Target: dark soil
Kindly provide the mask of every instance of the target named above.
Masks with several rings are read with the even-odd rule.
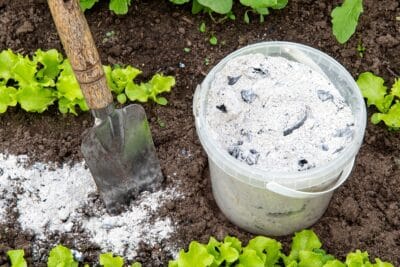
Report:
[[[108,11],[106,1],[102,1],[86,14],[104,64],[129,64],[142,68],[145,80],[157,71],[176,76],[177,85],[167,97],[170,103],[164,107],[151,104],[145,104],[167,184],[178,184],[186,199],[168,203],[160,211],[160,216],[170,216],[178,226],[175,234],[167,243],[186,248],[191,240],[207,241],[210,235],[221,238],[227,234],[239,236],[245,240],[253,236],[229,223],[219,210],[212,197],[206,156],[200,145],[195,131],[192,113],[192,96],[197,84],[201,82],[208,70],[222,58],[236,49],[257,41],[279,40],[294,41],[315,47],[334,57],[348,69],[355,78],[362,71],[371,71],[383,77],[390,85],[400,73],[400,22],[395,19],[400,13],[399,0],[386,0],[383,5],[380,1],[366,0],[356,35],[345,45],[338,44],[331,34],[330,11],[342,1],[290,0],[287,8],[274,12],[261,25],[255,16],[250,24],[245,24],[242,20],[244,10],[235,6],[237,20],[216,24],[207,16],[191,16],[189,7],[174,6],[163,0],[134,1],[127,16],[115,16]],[[348,182],[336,192],[326,214],[313,228],[320,237],[329,252],[342,259],[351,250],[360,249],[369,251],[371,258],[378,257],[400,267],[400,134],[388,131],[383,125],[368,124],[365,141],[361,149],[352,175]],[[83,131],[92,125],[90,114],[61,116],[55,108],[42,114],[28,114],[15,107],[0,117],[0,152],[29,155],[32,160],[64,162],[74,162],[82,159],[80,144]],[[45,1],[0,0],[0,50],[10,48],[15,51],[31,54],[37,49],[62,48]],[[36,266],[42,266],[37,258],[30,256],[32,236],[28,233],[22,233],[14,217],[10,217],[8,224],[0,226],[0,266],[6,262],[3,252],[10,248],[26,248],[29,260]],[[158,249],[164,245],[153,247],[142,244],[138,258],[146,266],[165,266],[170,255]],[[219,41],[218,46],[212,46],[207,42],[211,33],[215,33]],[[356,48],[359,41],[367,48],[363,58],[359,56]],[[197,28],[202,21],[206,21],[208,34],[200,33]],[[287,246],[291,237],[281,237],[281,241]],[[106,32],[115,31],[114,37],[106,38]],[[69,244],[75,244],[67,238],[62,240]],[[192,49],[189,53],[183,51],[186,46]],[[44,246],[43,254],[51,244]],[[165,122],[165,127],[161,127],[160,121]]]

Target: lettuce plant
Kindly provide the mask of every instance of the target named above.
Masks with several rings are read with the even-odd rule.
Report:
[[[36,112],[40,113],[46,110],[51,105],[57,103],[59,111],[64,114],[69,113],[77,115],[76,107],[83,111],[87,111],[88,107],[85,101],[81,90],[68,59],[63,59],[62,55],[55,49],[44,51],[38,49],[31,60],[28,56],[13,53],[11,50],[5,50],[0,53],[0,113],[4,113],[9,107],[13,107],[19,104],[23,110],[30,112]],[[107,82],[111,91],[115,94],[117,101],[123,104],[128,100],[132,101],[147,102],[149,99],[159,104],[163,105],[167,104],[167,100],[159,95],[165,92],[170,92],[171,88],[175,85],[175,79],[171,76],[164,76],[160,74],[154,75],[150,81],[136,84],[134,80],[142,71],[130,66],[123,67],[119,66],[104,66]]]
[[[377,124],[382,121],[388,126],[390,130],[400,130],[400,79],[396,79],[391,88],[390,92],[388,92],[388,87],[384,85],[385,81],[381,77],[377,76],[370,72],[364,72],[359,75],[357,82],[362,94],[367,100],[367,106],[375,106],[379,112],[374,113],[371,118],[371,123]]]

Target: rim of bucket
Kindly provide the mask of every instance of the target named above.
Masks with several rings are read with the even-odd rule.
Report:
[[[366,110],[364,100],[358,87],[352,76],[341,64],[331,57],[323,52],[311,47],[305,45],[292,42],[278,41],[267,41],[246,46],[235,51],[226,56],[216,65],[211,70],[207,75],[201,84],[201,90],[197,90],[194,99],[197,103],[198,112],[194,112],[196,119],[196,125],[200,140],[209,157],[214,160],[217,165],[224,164],[223,170],[239,178],[238,174],[245,177],[247,183],[254,183],[275,181],[278,179],[288,180],[282,182],[286,184],[292,180],[294,184],[303,181],[309,181],[316,178],[322,179],[318,181],[323,183],[324,177],[329,180],[328,174],[335,172],[339,173],[350,160],[356,156],[363,140],[366,126]],[[256,166],[250,166],[238,161],[230,156],[223,150],[210,133],[208,124],[206,121],[206,102],[210,83],[212,82],[211,77],[215,77],[216,72],[220,70],[230,60],[248,50],[255,48],[264,48],[271,47],[291,48],[308,52],[324,58],[332,64],[337,69],[342,72],[343,78],[349,82],[349,87],[356,89],[354,94],[360,103],[360,111],[357,116],[352,108],[355,124],[355,133],[352,140],[340,154],[337,158],[315,168],[299,172],[297,171],[286,172],[274,171],[268,171]],[[227,168],[232,169],[230,172]]]

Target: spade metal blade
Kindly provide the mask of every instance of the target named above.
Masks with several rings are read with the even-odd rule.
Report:
[[[105,204],[108,211],[112,213],[118,213],[124,205],[134,198],[142,191],[153,191],[160,187],[163,178],[159,162],[156,153],[150,130],[144,109],[139,105],[133,104],[121,109],[114,109],[112,105],[105,109],[100,113],[93,112],[98,121],[93,128],[89,130],[82,143],[81,149],[87,164],[94,178],[101,197]]]

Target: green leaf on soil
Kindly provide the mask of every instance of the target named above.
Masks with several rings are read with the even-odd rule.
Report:
[[[11,262],[11,267],[27,267],[27,263],[24,258],[24,250],[11,250],[7,252],[7,254]]]
[[[362,0],[344,0],[343,4],[337,7],[333,10],[331,14],[333,27],[333,33],[336,38],[338,42],[342,44],[348,41],[355,31],[357,26],[359,17],[363,10],[363,5]]]
[[[104,267],[123,267],[124,263],[123,257],[117,256],[114,257],[112,253],[104,253],[99,255],[99,263]]]
[[[192,241],[189,246],[189,249],[187,253],[183,250],[180,251],[177,260],[173,261],[170,261],[169,266],[170,267],[205,267],[209,266],[213,263],[214,259],[214,257],[208,253],[206,246],[195,241]]]
[[[12,87],[8,87],[3,85],[0,85],[0,113],[2,113],[6,112],[8,107],[12,107],[16,105],[17,103],[16,97],[17,91],[16,89]]]
[[[109,7],[109,9],[118,15],[122,15],[127,14],[129,6],[130,6],[131,2],[131,0],[110,0]]]
[[[78,267],[78,262],[75,261],[72,254],[71,250],[61,245],[57,245],[57,246],[53,248],[50,252],[49,259],[48,257],[47,267]]]
[[[214,35],[210,37],[209,41],[211,45],[217,45],[218,44],[218,40],[216,36],[214,36]]]
[[[359,75],[357,80],[357,84],[359,87],[363,96],[367,98],[367,102],[368,106],[375,105],[380,112],[386,113],[390,107],[393,99],[393,95],[387,95],[387,88],[384,84],[384,80],[380,77],[376,76],[370,72],[365,72]]]
[[[211,9],[214,12],[221,14],[226,14],[230,12],[232,8],[233,2],[233,0],[217,0],[219,1],[213,0],[197,0],[200,5],[201,3],[201,5]]]
[[[80,6],[83,12],[88,9],[92,8],[96,2],[100,1],[98,0],[80,0]]]

